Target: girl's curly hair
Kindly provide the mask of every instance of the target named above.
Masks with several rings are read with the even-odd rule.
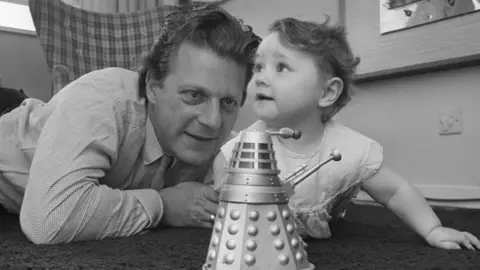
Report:
[[[322,116],[322,122],[327,121],[348,104],[351,99],[352,93],[352,79],[356,68],[360,61],[360,58],[354,56],[347,40],[344,27],[337,25],[329,25],[330,17],[326,15],[326,19],[324,23],[320,23],[305,21],[290,17],[277,20],[270,26],[269,31],[278,33],[287,46],[312,55],[316,60],[320,71],[331,76],[340,78],[343,82],[344,86],[343,91],[333,106]]]

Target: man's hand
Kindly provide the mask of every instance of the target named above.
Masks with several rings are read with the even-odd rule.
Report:
[[[470,233],[457,231],[457,230],[445,227],[438,227],[431,231],[425,239],[428,243],[430,245],[437,248],[450,249],[461,249],[461,245],[462,246],[470,250],[480,250],[480,242],[475,236]]]
[[[171,185],[176,185],[183,182],[204,182],[205,184],[205,179],[213,165],[214,158],[205,163],[201,165],[194,165],[188,164],[180,160],[177,161],[174,167],[167,170],[164,175],[165,179],[172,180]],[[167,182],[165,187],[169,187]]]
[[[162,224],[174,227],[204,227],[211,228],[213,224],[211,219],[211,215],[216,215],[219,194],[211,186],[195,182],[184,182],[172,187],[163,189],[159,191],[163,201],[164,209],[162,220]]]

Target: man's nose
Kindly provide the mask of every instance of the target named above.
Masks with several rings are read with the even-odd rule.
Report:
[[[220,106],[220,102],[216,101],[212,101],[212,102],[205,103],[205,105],[199,117],[199,122],[213,130],[216,130],[220,128],[222,123],[221,110]]]

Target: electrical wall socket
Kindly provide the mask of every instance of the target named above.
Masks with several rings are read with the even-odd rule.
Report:
[[[442,135],[461,134],[463,129],[462,124],[462,116],[461,109],[457,108],[450,108],[448,109],[442,109],[439,114],[439,120],[438,124],[439,134]]]

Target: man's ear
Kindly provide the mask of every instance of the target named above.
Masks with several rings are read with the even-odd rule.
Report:
[[[161,84],[157,81],[153,79],[149,79],[148,77],[150,76],[147,76],[146,81],[146,94],[148,102],[148,103],[153,104],[157,103],[156,102],[156,96],[161,86]]]
[[[343,86],[344,86],[343,82],[340,78],[336,77],[334,77],[330,79],[325,83],[322,95],[319,99],[318,102],[319,107],[325,108],[330,106],[334,104],[341,94],[343,90]]]

